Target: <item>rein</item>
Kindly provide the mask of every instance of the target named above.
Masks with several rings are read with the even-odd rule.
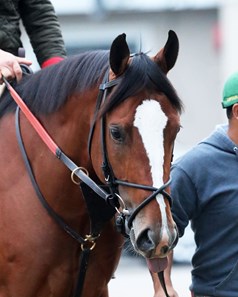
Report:
[[[35,116],[31,112],[27,106],[18,94],[3,75],[2,77],[10,94],[17,104],[16,115],[16,124],[17,136],[21,152],[33,185],[38,197],[42,204],[49,214],[58,224],[64,231],[81,244],[82,253],[80,269],[76,290],[74,296],[81,296],[90,251],[94,248],[96,240],[100,234],[90,234],[83,238],[69,226],[65,223],[63,219],[52,209],[43,196],[37,184],[33,173],[22,141],[19,124],[19,107],[30,123],[36,131],[42,140],[53,154],[71,171],[71,178],[73,182],[78,184],[73,177],[76,176],[90,189],[98,196],[102,198],[106,203],[115,209],[119,213],[116,222],[117,230],[128,238],[134,220],[139,211],[143,208],[159,194],[161,194],[166,197],[171,205],[172,201],[171,197],[165,190],[169,185],[171,180],[168,181],[159,188],[146,185],[137,184],[117,179],[115,176],[107,155],[107,151],[105,139],[105,117],[101,117],[101,141],[103,156],[102,170],[104,174],[105,182],[109,190],[108,194],[102,187],[98,185],[85,173],[85,169],[77,166],[55,143]],[[127,209],[123,200],[119,195],[118,190],[118,185],[147,190],[153,192],[145,200],[134,209],[132,213]],[[96,107],[94,120],[89,135],[88,147],[90,156],[91,143],[94,131],[97,113],[99,109],[106,99],[107,95],[107,90],[118,84],[121,78],[119,78],[108,82],[108,71],[104,77],[103,82],[99,88],[99,93]],[[163,288],[167,297],[169,297],[167,293],[165,285],[163,285],[160,274],[158,274]],[[122,207],[122,211],[118,210]]]
[[[90,252],[95,246],[95,241],[99,235],[94,237],[90,235],[83,238],[68,225],[51,207],[46,200],[42,194],[38,185],[35,179],[30,163],[26,153],[25,148],[23,143],[20,129],[19,116],[19,106],[17,106],[15,120],[15,124],[18,142],[22,156],[28,172],[30,178],[35,191],[41,203],[48,213],[61,228],[69,235],[79,243],[81,247],[82,253],[80,257],[80,268],[78,276],[78,279],[74,295],[74,297],[81,296],[88,262],[89,258]],[[88,248],[88,240],[90,243],[90,247]]]

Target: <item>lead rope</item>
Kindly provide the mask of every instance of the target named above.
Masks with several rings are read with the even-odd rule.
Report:
[[[166,297],[170,297],[167,291],[167,290],[164,278],[164,271],[161,271],[157,273],[158,275],[159,280],[162,287],[164,291]]]

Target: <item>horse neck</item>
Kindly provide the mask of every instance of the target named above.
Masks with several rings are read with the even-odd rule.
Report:
[[[81,217],[86,213],[84,205],[82,207],[82,198],[80,188],[71,182],[70,173],[67,167],[54,156],[42,141],[27,121],[23,117],[21,125],[23,130],[31,130],[23,135],[26,146],[27,153],[30,160],[39,186],[46,199],[57,212],[65,217],[70,221],[77,217]],[[41,116],[40,120],[45,128],[62,151],[79,166],[86,168],[92,176],[94,173],[92,169],[91,162],[87,149],[88,138],[91,120],[93,117],[95,102],[95,97],[94,92],[89,92],[90,94],[85,93],[82,95],[75,95],[68,99],[65,105],[56,112],[50,115]]]

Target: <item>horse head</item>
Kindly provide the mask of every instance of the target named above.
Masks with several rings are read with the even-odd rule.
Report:
[[[150,269],[156,271],[163,270],[166,264],[166,257],[169,252],[176,244],[178,237],[177,229],[172,217],[170,208],[171,204],[171,198],[169,194],[170,168],[175,138],[180,126],[179,122],[182,104],[166,75],[176,62],[178,51],[178,38],[174,32],[170,31],[166,45],[152,58],[143,53],[132,55],[130,53],[125,34],[119,35],[111,45],[110,54],[110,68],[100,87],[101,93],[95,118],[94,132],[90,141],[90,151],[93,167],[100,180],[108,185],[109,189],[119,203],[115,207],[118,213],[119,224],[124,226],[124,231],[130,238],[135,250],[147,259]],[[96,134],[101,136],[96,138]]]

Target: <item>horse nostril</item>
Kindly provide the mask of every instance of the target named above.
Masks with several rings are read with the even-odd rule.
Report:
[[[154,249],[155,248],[155,244],[153,240],[150,235],[150,233],[151,233],[149,229],[145,229],[138,237],[136,241],[136,242],[138,249],[144,252],[147,252]]]
[[[168,253],[169,249],[170,248],[166,245],[165,245],[162,247],[161,248],[160,252],[161,250],[161,254],[163,254],[163,255]]]

